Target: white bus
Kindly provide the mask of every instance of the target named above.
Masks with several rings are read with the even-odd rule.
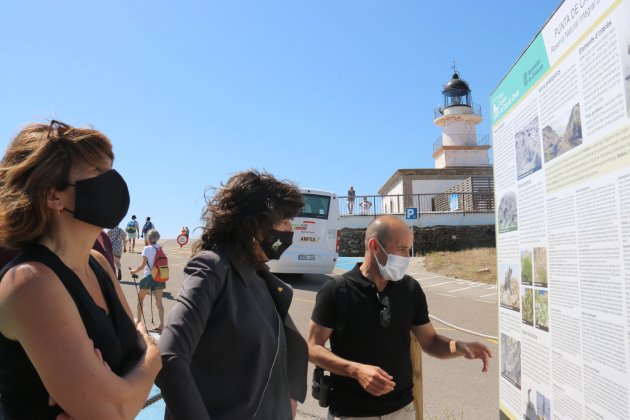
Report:
[[[338,229],[340,220],[339,207],[337,197],[334,193],[318,190],[301,188],[305,204],[301,212],[293,219],[292,223],[294,232],[293,243],[283,254],[279,260],[273,260],[268,262],[271,271],[278,273],[327,274],[332,273],[338,257],[340,234]]]

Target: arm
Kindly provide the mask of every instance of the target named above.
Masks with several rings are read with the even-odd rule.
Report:
[[[310,320],[307,342],[309,347],[309,360],[313,363],[335,374],[354,378],[366,391],[375,396],[383,395],[393,390],[396,383],[392,381],[393,377],[379,367],[375,366],[361,364],[341,358],[324,347],[325,344],[332,334],[333,329],[324,327]]]
[[[304,338],[295,325],[289,313],[287,313],[284,323],[284,327],[286,340],[287,356],[287,368],[291,401],[296,403],[299,402],[304,403],[307,393],[308,350],[308,346]]]
[[[136,268],[130,271],[131,274],[135,274],[143,270],[144,266],[148,264],[148,257],[147,257],[143,255],[141,264]]]
[[[164,366],[155,383],[160,387],[169,412],[173,418],[190,419],[210,419],[201,393],[190,371],[190,363],[200,339],[204,332],[212,309],[225,284],[226,273],[217,255],[213,253],[201,253],[189,261],[184,271],[186,275],[181,287],[175,306],[170,311],[166,325],[159,342]]]
[[[134,368],[125,377],[119,377],[98,359],[74,302],[52,270],[38,263],[22,264],[8,272],[0,285],[0,331],[8,338],[19,341],[51,396],[71,418],[114,419],[131,419],[140,411],[161,366],[158,348],[153,341],[147,338],[147,351]]]
[[[483,362],[482,372],[487,372],[490,358],[492,354],[488,347],[478,342],[465,342],[453,340],[447,337],[437,334],[430,322],[425,324],[412,326],[412,332],[420,344],[423,351],[435,357],[443,359],[452,358],[462,356],[468,359],[481,359]],[[452,348],[450,343],[453,342]]]

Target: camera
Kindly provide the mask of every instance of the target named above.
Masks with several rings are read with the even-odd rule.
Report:
[[[330,375],[325,375],[323,369],[316,366],[313,373],[312,388],[312,394],[313,398],[319,401],[319,407],[328,407],[328,399],[329,393],[331,389],[331,380]]]

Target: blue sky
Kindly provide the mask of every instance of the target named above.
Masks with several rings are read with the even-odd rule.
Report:
[[[130,211],[142,220],[150,214],[164,237],[175,237],[182,225],[198,226],[206,188],[218,185],[236,171],[252,168],[265,169],[280,178],[292,180],[302,186],[330,190],[344,196],[351,183],[359,195],[375,193],[397,169],[433,167],[432,144],[442,131],[433,124],[433,108],[442,102],[441,88],[450,78],[454,59],[461,76],[470,83],[474,102],[489,116],[489,95],[561,2],[557,1],[521,3],[500,1],[329,1],[109,1],[24,1],[3,2],[0,6],[0,47],[4,58],[0,67],[0,145],[2,151],[23,124],[55,118],[74,125],[92,125],[111,137],[116,155],[114,166],[128,181],[132,198]],[[478,127],[478,135],[491,133],[488,116]]]

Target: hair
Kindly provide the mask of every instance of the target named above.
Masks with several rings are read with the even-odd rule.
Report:
[[[75,128],[53,120],[50,124],[33,123],[27,126],[19,132],[9,145],[0,164],[0,246],[15,249],[22,248],[38,239],[47,230],[51,212],[47,206],[46,195],[53,188],[64,190],[68,181],[70,170],[78,164],[91,163],[100,164],[108,160],[113,161],[114,156],[111,143],[105,135],[91,128]]]
[[[149,217],[147,217],[146,220],[149,221],[152,219]]]
[[[388,245],[392,235],[392,231],[398,224],[402,223],[400,219],[387,215],[386,215],[375,218],[368,226],[365,235],[365,249],[368,250],[368,243],[370,239],[375,238],[384,248]]]
[[[369,224],[366,230],[365,237],[365,249],[368,250],[368,243],[370,239],[375,238],[381,245],[386,246],[387,241],[389,238],[389,231],[388,226],[377,218]]]
[[[202,219],[205,223],[201,238],[193,247],[193,254],[206,249],[227,247],[238,259],[254,264],[258,264],[254,244],[254,238],[269,235],[277,223],[284,219],[295,217],[304,206],[303,197],[296,185],[288,181],[279,181],[269,173],[250,170],[235,174],[220,188],[216,190],[214,195],[208,202],[202,214]]]
[[[154,244],[158,243],[157,242],[160,238],[161,237],[159,232],[155,229],[152,229],[148,231],[145,236],[146,236],[149,242],[149,243]]]

